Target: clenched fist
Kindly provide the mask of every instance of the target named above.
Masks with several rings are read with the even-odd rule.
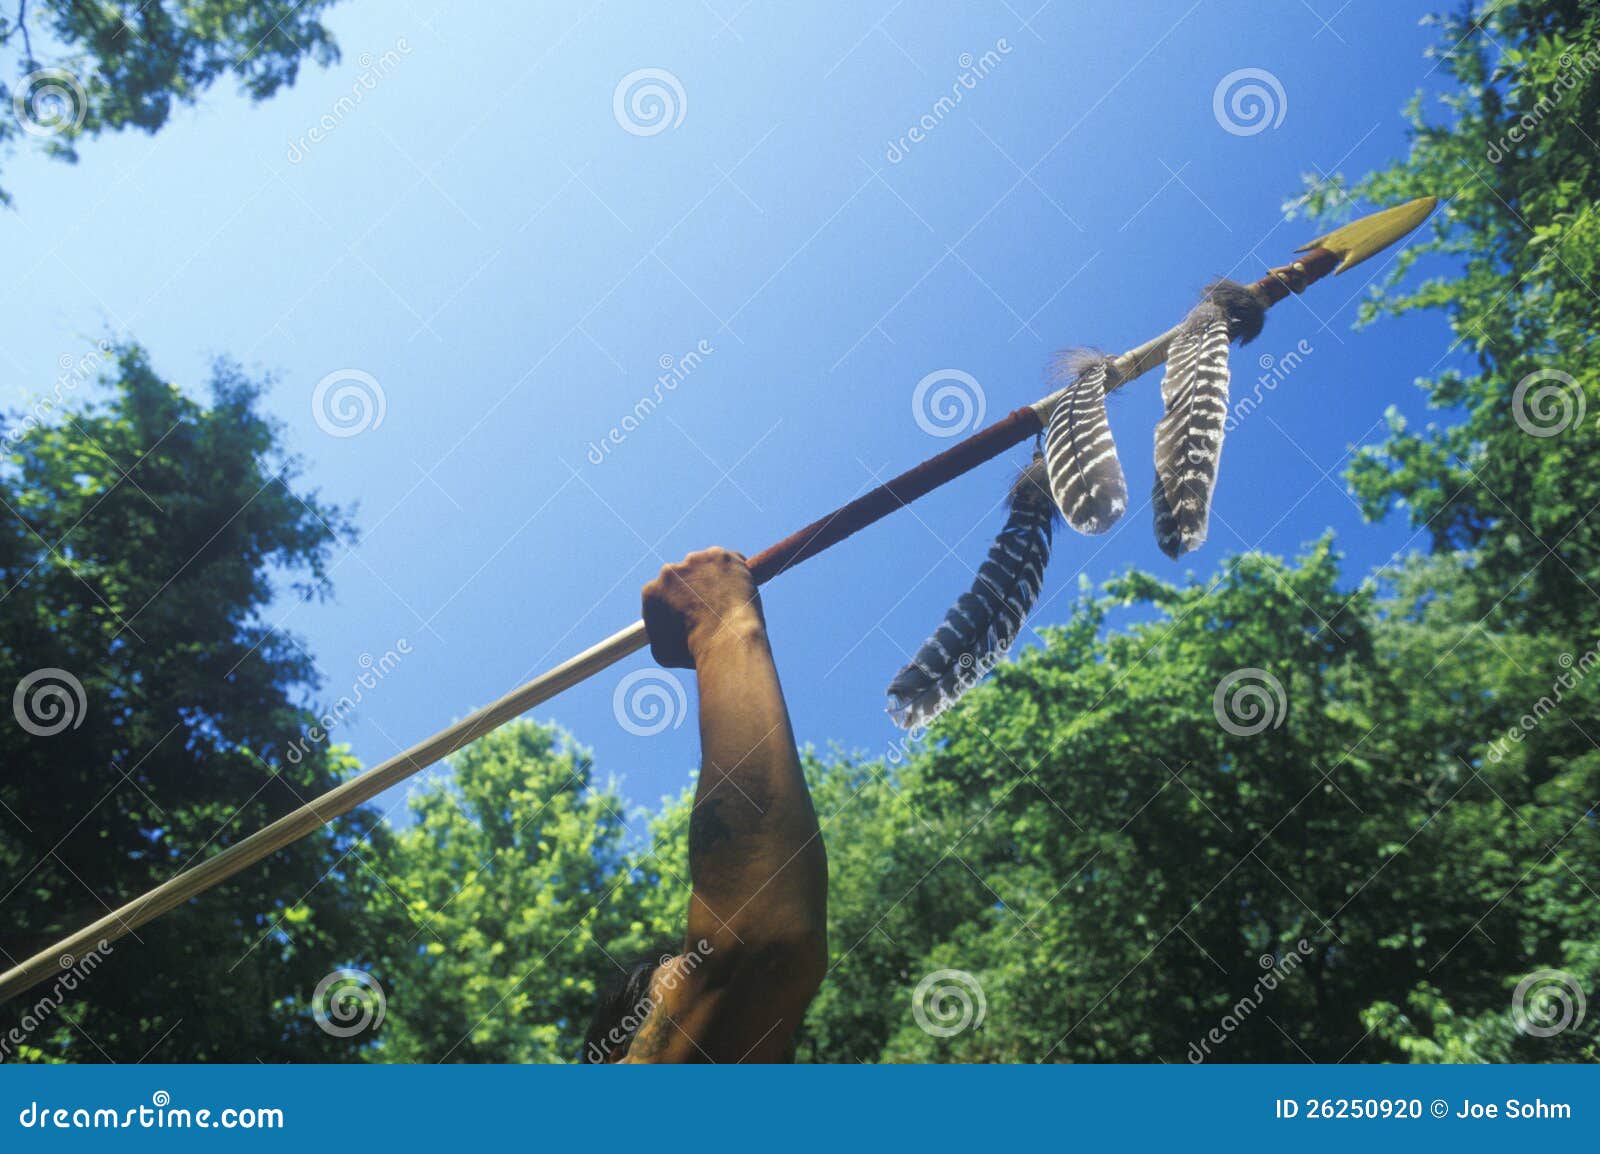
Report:
[[[689,554],[682,562],[664,567],[659,576],[642,590],[642,614],[650,640],[652,656],[661,666],[693,668],[705,652],[719,643],[748,641],[764,636],[764,621],[756,585],[743,555],[723,549],[713,548]]]

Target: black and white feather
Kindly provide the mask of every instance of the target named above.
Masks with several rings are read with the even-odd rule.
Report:
[[[1234,338],[1245,344],[1258,334],[1264,322],[1265,306],[1250,288],[1223,280],[1209,287],[1202,302],[1191,312],[1168,347],[1162,391],[1165,412],[1155,431],[1155,480],[1153,497],[1155,532],[1160,549],[1174,559],[1199,547],[1206,538],[1228,411],[1228,346]]]
[[[1127,509],[1127,486],[1111,433],[1105,394],[1114,384],[1111,357],[1078,355],[1066,361],[1070,382],[1067,393],[1053,411],[1045,436],[1045,453],[1052,495],[1067,524],[1077,531],[1090,535],[1106,532]]]
[[[903,728],[925,725],[955,702],[1005,656],[1038,597],[1050,555],[1055,509],[1044,459],[1038,455],[1014,482],[1008,499],[1009,516],[968,592],[963,593],[934,633],[888,686],[889,714]]]

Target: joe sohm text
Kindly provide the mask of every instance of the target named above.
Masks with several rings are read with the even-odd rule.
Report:
[[[1478,1120],[1570,1120],[1573,1116],[1571,1104],[1534,1099],[1530,1102],[1511,1097],[1501,1102],[1479,1102],[1466,1098],[1452,1103],[1438,1097],[1425,1102],[1419,1098],[1368,1098],[1274,1099],[1275,1118],[1284,1119],[1409,1119],[1420,1118]]]

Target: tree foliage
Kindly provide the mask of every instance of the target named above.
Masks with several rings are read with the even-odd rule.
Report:
[[[590,758],[555,729],[520,720],[474,743],[451,761],[451,775],[412,797],[414,824],[394,836],[382,858],[383,886],[372,896],[371,923],[390,948],[382,969],[389,994],[388,1019],[372,1057],[385,1061],[570,1062],[598,997],[628,965],[651,953],[678,949],[687,894],[682,862],[633,861],[622,846],[629,826],[615,789],[593,787]]]
[[[319,678],[303,647],[265,618],[278,579],[304,596],[320,591],[345,515],[295,487],[295,464],[277,451],[277,429],[256,411],[261,386],[224,361],[212,372],[210,405],[201,405],[161,379],[138,346],[101,347],[59,380],[55,392],[8,422],[0,489],[0,684],[13,699],[0,731],[0,946],[9,965],[335,784],[352,766],[349,758],[316,743],[295,761],[285,754],[311,721],[302,704]],[[370,817],[359,814],[335,831],[311,837],[120,942],[79,993],[27,1031],[33,1050],[76,1060],[137,1060],[162,1041],[161,1056],[244,1060],[341,1055],[302,1011],[317,981],[352,950],[352,920],[362,907],[362,873],[345,853],[372,834]],[[106,378],[94,400],[79,400],[96,370]],[[12,1019],[29,1008],[15,1002],[1,1010]]]
[[[1512,1039],[1510,975],[1577,961],[1566,944],[1592,938],[1597,918],[1585,886],[1600,865],[1600,841],[1586,812],[1600,784],[1600,752],[1533,775],[1521,757],[1490,762],[1483,751],[1540,684],[1499,658],[1504,639],[1467,638],[1443,590],[1472,577],[1452,558],[1420,562],[1395,575],[1393,595],[1340,589],[1335,555],[1323,542],[1293,565],[1252,554],[1232,559],[1215,582],[1179,590],[1133,573],[1081,605],[1071,621],[972,695],[906,768],[841,764],[829,775],[866,783],[877,794],[855,818],[895,831],[858,861],[847,816],[833,852],[835,970],[807,1025],[814,1057],[827,1060],[1096,1061],[1329,1061],[1402,1057],[1402,1016],[1389,1010],[1430,985],[1462,1010],[1505,1025],[1506,1044],[1522,1061],[1594,1053],[1592,1024],[1554,1039]],[[913,1001],[920,980],[945,969],[967,972],[985,997],[983,1025],[944,1037],[917,1024]],[[1161,611],[1155,621],[1104,636],[1105,615],[1133,601]],[[1217,691],[1238,670],[1256,699]]]
[[[325,66],[338,60],[338,47],[320,19],[333,0],[41,0],[19,0],[14,9],[0,15],[0,45],[13,56],[12,76],[0,76],[0,144],[13,143],[24,135],[37,139],[46,151],[68,161],[76,160],[79,139],[131,128],[153,133],[165,124],[176,106],[191,104],[220,77],[230,73],[250,99],[263,100],[294,81],[304,58]]]
[[[1452,366],[1420,384],[1431,407],[1462,417],[1416,429],[1394,410],[1388,440],[1361,453],[1351,473],[1352,486],[1373,517],[1399,502],[1438,549],[1473,550],[1486,600],[1479,611],[1493,621],[1563,631],[1581,622],[1593,636],[1600,614],[1600,529],[1588,515],[1600,498],[1600,481],[1589,466],[1600,446],[1600,353],[1594,348],[1595,286],[1600,275],[1600,162],[1593,141],[1600,124],[1600,13],[1591,4],[1549,1],[1490,5],[1439,21],[1439,66],[1459,83],[1442,96],[1443,117],[1435,120],[1420,95],[1408,110],[1414,140],[1409,157],[1346,187],[1342,180],[1313,187],[1312,208],[1357,198],[1388,204],[1427,194],[1445,198],[1430,232],[1409,245],[1363,310],[1363,320],[1424,309],[1443,311],[1454,331]],[[1434,259],[1445,270],[1413,287],[1404,281],[1416,262]]]
[[[1332,539],[1311,542],[1297,559],[1236,555],[1203,583],[1178,587],[1134,571],[1115,577],[921,736],[876,759],[838,752],[804,759],[830,855],[830,973],[803,1026],[797,1055],[812,1061],[1596,1061],[1600,1035],[1600,976],[1600,557],[1596,324],[1600,13],[1576,0],[1526,0],[1440,21],[1442,105],[1414,102],[1410,156],[1356,181],[1318,180],[1306,203],[1317,214],[1439,193],[1446,203],[1363,307],[1363,317],[1439,309],[1457,338],[1420,391],[1437,418],[1424,426],[1393,412],[1387,438],[1357,455],[1348,479],[1370,516],[1406,515],[1429,551],[1361,581],[1344,573]],[[306,720],[294,703],[315,673],[299,648],[259,622],[276,573],[295,569],[316,589],[341,517],[302,493],[253,407],[256,387],[224,364],[205,409],[159,382],[137,349],[121,349],[113,400],[21,428],[2,482],[10,515],[0,539],[0,673],[10,685],[42,665],[76,672],[89,704],[82,727],[47,739],[8,727],[0,737],[0,863],[7,952],[26,949],[16,925],[44,939],[336,779],[345,759],[324,749],[292,767],[278,753]],[[640,820],[561,731],[521,721],[469,747],[414,802],[415,824],[386,838],[361,815],[145,930],[135,944],[36,1035],[34,1055],[76,1059],[134,1054],[169,1027],[186,1057],[357,1057],[377,1061],[554,1061],[574,1058],[596,995],[637,958],[678,944],[687,898],[687,793]],[[306,999],[321,973],[351,962],[382,979],[389,1014],[377,1033],[335,1041],[311,1025]]]
[[[1440,550],[1458,550],[1469,576],[1449,590],[1460,606],[1461,631],[1499,639],[1499,656],[1527,675],[1520,699],[1528,712],[1490,752],[1522,767],[1529,784],[1540,788],[1593,761],[1600,729],[1592,686],[1569,684],[1600,638],[1600,534],[1591,515],[1600,504],[1600,483],[1590,465],[1600,447],[1600,357],[1593,344],[1600,245],[1600,161],[1593,144],[1600,117],[1600,10],[1569,0],[1467,6],[1438,21],[1440,66],[1456,81],[1434,116],[1419,97],[1408,110],[1414,139],[1407,159],[1330,192],[1388,201],[1432,193],[1448,198],[1431,234],[1410,249],[1363,310],[1364,320],[1421,309],[1441,310],[1469,364],[1419,382],[1431,406],[1460,418],[1416,428],[1391,411],[1389,439],[1363,452],[1351,470],[1350,483],[1372,516],[1399,505]],[[1419,1061],[1473,1054],[1499,1059],[1517,1049],[1503,1019],[1467,1015],[1438,987],[1422,982],[1406,1003],[1378,1005],[1367,1020]],[[1550,953],[1592,995],[1597,991],[1593,926],[1573,918],[1572,933]],[[1556,860],[1567,855],[1569,831],[1558,820],[1529,846]],[[1444,256],[1447,271],[1410,288],[1401,279],[1414,262]],[[1595,792],[1589,791],[1587,815],[1571,812],[1573,840],[1592,832]],[[1312,196],[1314,206],[1327,207],[1329,189]]]

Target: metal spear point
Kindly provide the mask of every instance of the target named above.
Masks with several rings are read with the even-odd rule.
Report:
[[[126,934],[348,812],[532,708],[636,652],[649,642],[642,620],[632,624],[401,753],[329,791],[193,867],[182,872],[0,975],[0,1002],[4,1002],[60,970],[63,958],[75,957]],[[1064,390],[1023,408],[825,516],[749,559],[757,583],[764,583],[899,508],[1043,430]],[[1332,273],[1342,272],[1392,245],[1421,224],[1436,206],[1436,197],[1425,197],[1356,220],[1302,246],[1302,258],[1271,270],[1251,287],[1268,307]],[[1165,360],[1176,327],[1116,358],[1119,388]]]
[[[1273,269],[1251,287],[1268,307],[1298,292],[1327,275],[1341,273],[1379,253],[1413,231],[1433,212],[1438,198],[1427,196],[1364,216],[1296,249],[1307,255],[1289,265]],[[1120,387],[1165,361],[1167,346],[1178,331],[1178,326],[1119,356],[1114,363]],[[1046,425],[1060,392],[1035,403]]]

